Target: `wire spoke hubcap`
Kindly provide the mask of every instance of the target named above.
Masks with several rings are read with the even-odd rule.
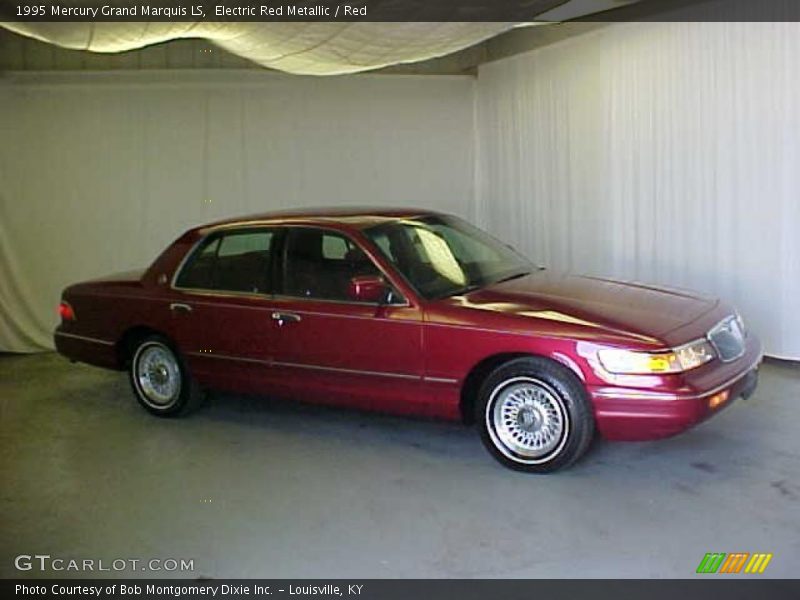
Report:
[[[496,446],[508,457],[519,462],[532,463],[543,462],[562,450],[567,438],[569,425],[567,412],[559,395],[546,383],[532,378],[522,377],[507,381],[495,388],[490,401],[487,405],[487,423],[490,435]]]
[[[137,362],[136,375],[139,386],[147,401],[159,407],[163,407],[172,403],[179,396],[181,381],[180,370],[174,354],[168,349],[160,345],[152,345],[142,350]]]

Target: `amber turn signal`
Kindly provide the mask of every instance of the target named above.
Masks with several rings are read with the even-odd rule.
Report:
[[[729,396],[729,392],[727,391],[720,392],[710,397],[708,401],[708,405],[710,409],[714,409],[723,404],[727,400]]]

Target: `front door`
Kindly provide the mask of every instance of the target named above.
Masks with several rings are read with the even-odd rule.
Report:
[[[424,364],[422,353],[422,321],[420,309],[395,294],[392,303],[380,305],[353,301],[349,293],[350,281],[354,276],[380,274],[379,270],[353,240],[340,232],[316,227],[292,227],[287,231],[281,252],[281,287],[272,304],[275,341],[274,366],[289,391],[312,401],[399,413],[425,413],[425,404],[420,396]]]

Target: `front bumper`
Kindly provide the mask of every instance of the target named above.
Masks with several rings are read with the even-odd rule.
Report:
[[[633,441],[653,440],[672,436],[681,433],[716,414],[740,397],[747,398],[755,391],[758,379],[758,367],[762,359],[761,344],[751,335],[748,340],[746,354],[727,366],[716,382],[713,374],[697,377],[697,381],[682,386],[674,391],[668,391],[623,387],[598,387],[589,390],[593,400],[597,429],[602,436],[610,440]]]

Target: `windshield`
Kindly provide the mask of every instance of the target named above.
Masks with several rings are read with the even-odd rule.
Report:
[[[530,273],[534,268],[528,260],[484,232],[461,220],[450,216],[429,216],[424,218],[399,220],[368,228],[364,232],[417,291],[425,298],[432,299],[461,294],[494,283]]]

